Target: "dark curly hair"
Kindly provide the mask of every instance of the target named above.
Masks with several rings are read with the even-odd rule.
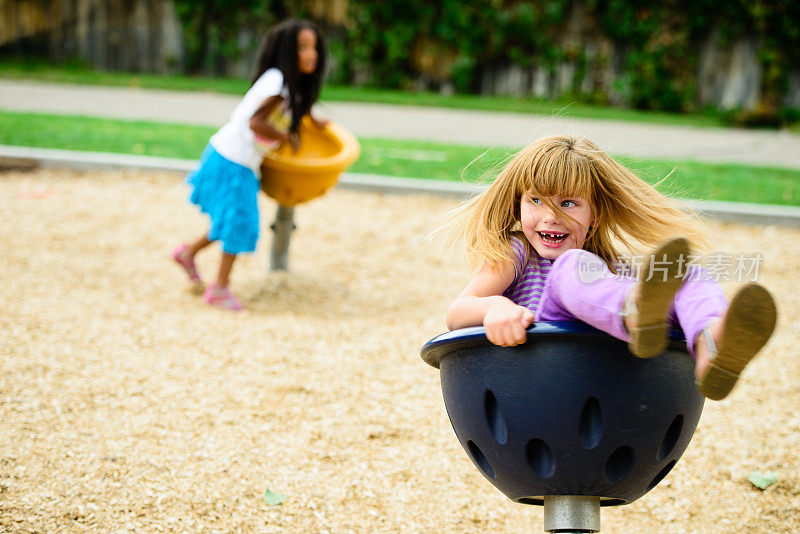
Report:
[[[314,102],[318,99],[326,66],[327,50],[324,36],[318,27],[311,21],[299,19],[288,19],[270,29],[263,40],[259,51],[256,65],[251,81],[251,87],[264,72],[271,68],[277,68],[283,74],[284,86],[288,87],[290,108],[292,117],[290,131],[296,134],[301,119],[310,109]],[[316,33],[317,66],[313,74],[301,74],[298,68],[298,33],[304,29],[310,29]]]

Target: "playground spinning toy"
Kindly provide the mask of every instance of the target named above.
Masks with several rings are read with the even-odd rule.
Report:
[[[651,359],[636,358],[627,350],[626,343],[580,322],[536,322],[528,329],[526,343],[513,347],[500,347],[489,342],[482,327],[471,327],[445,333],[429,341],[421,350],[422,360],[439,369],[445,407],[459,442],[482,475],[511,500],[523,504],[544,505],[544,527],[547,532],[600,532],[600,507],[629,504],[655,487],[673,468],[689,444],[702,413],[704,398],[694,386],[694,363],[677,333],[673,332],[667,351]]]
[[[274,234],[271,252],[271,270],[288,270],[288,251],[291,234],[295,227],[293,220],[294,207],[324,194],[336,183],[341,173],[359,158],[361,148],[356,138],[348,131],[337,123],[329,122],[321,128],[313,124],[310,118],[306,116],[301,122],[299,132],[300,141],[299,148],[296,152],[289,145],[283,145],[272,151],[265,154],[261,167],[261,188],[263,192],[277,201],[278,205],[275,221],[272,226]]]

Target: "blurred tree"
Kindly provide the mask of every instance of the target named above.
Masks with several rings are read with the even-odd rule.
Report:
[[[225,67],[228,61],[238,59],[248,48],[252,50],[257,44],[262,34],[272,25],[292,13],[293,2],[285,2],[280,0],[175,0],[176,10],[184,26],[186,47],[186,69],[187,73],[228,74]],[[249,47],[242,46],[241,39],[243,35],[250,37]]]
[[[788,106],[800,107],[800,4],[799,0],[646,0],[469,0],[207,0],[141,0],[145,8],[139,10],[139,0],[75,0],[61,2],[60,19],[43,17],[46,6],[59,4],[53,0],[40,3],[27,0],[0,1],[0,51],[19,49],[19,40],[34,31],[47,44],[47,30],[56,36],[50,40],[53,54],[63,60],[75,55],[107,69],[133,64],[123,52],[135,49],[129,56],[139,58],[143,47],[155,58],[148,63],[137,62],[135,68],[168,70],[154,57],[164,49],[155,45],[133,47],[125,39],[112,43],[114,35],[134,35],[130,24],[142,24],[134,14],[149,10],[151,27],[159,24],[158,6],[175,7],[183,27],[183,42],[174,46],[171,71],[242,76],[252,63],[262,34],[274,23],[291,16],[314,18],[328,33],[332,70],[331,81],[385,87],[483,93],[531,94],[679,112],[696,111],[710,105],[729,110],[731,118],[743,124],[776,124],[800,115]],[[42,31],[31,24],[49,20]]]

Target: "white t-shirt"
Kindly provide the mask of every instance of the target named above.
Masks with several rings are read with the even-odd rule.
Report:
[[[232,113],[229,121],[214,134],[209,141],[216,151],[229,160],[251,168],[258,177],[260,173],[260,166],[262,159],[262,154],[257,150],[254,132],[250,129],[249,122],[255,112],[267,98],[280,94],[288,102],[288,90],[283,85],[283,76],[279,69],[271,68],[264,72],[255,83],[247,92]]]

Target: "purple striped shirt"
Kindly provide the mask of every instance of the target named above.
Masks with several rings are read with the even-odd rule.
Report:
[[[526,307],[535,313],[541,297],[545,281],[549,273],[553,260],[541,258],[535,253],[529,257],[528,248],[520,238],[513,237],[511,241],[514,257],[515,277],[513,281],[502,294],[518,305]]]

